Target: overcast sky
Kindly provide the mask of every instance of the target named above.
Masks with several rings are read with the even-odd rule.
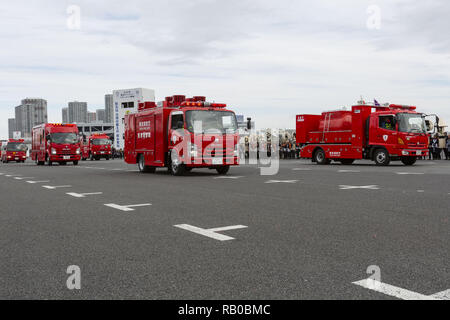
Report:
[[[362,96],[369,101],[417,105],[421,111],[439,114],[450,122],[450,0],[411,1],[343,0],[338,1],[260,0],[174,0],[128,1],[108,0],[44,0],[40,1],[0,0],[0,138],[7,137],[7,118],[14,116],[14,108],[24,97],[41,97],[48,100],[49,122],[61,122],[61,110],[70,100],[87,101],[90,110],[104,107],[104,95],[115,89],[141,87],[155,89],[158,101],[171,94],[204,95],[215,101],[226,102],[237,113],[253,117],[258,127],[295,128],[295,114],[320,112],[352,105]],[[73,4],[81,9],[80,29],[76,28],[76,15],[67,10]]]

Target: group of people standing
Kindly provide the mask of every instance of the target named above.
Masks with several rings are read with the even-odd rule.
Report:
[[[450,160],[450,133],[445,133],[441,135],[437,133],[429,136],[429,160],[439,160],[441,159]]]

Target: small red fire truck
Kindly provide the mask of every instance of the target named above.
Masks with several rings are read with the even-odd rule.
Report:
[[[47,123],[34,127],[32,133],[32,147],[31,158],[35,161],[37,165],[42,165],[46,163],[51,166],[53,162],[57,162],[61,165],[64,165],[71,161],[76,166],[81,158],[81,147],[78,135],[79,133],[78,128],[76,124],[53,124]]]
[[[168,167],[172,175],[182,175],[185,171],[189,171],[193,168],[203,168],[216,169],[219,174],[226,174],[231,166],[238,165],[238,131],[236,117],[233,111],[226,109],[226,104],[206,102],[205,97],[199,96],[188,98],[182,95],[177,95],[167,98],[157,104],[153,102],[145,102],[139,103],[139,111],[125,116],[124,153],[126,163],[137,163],[140,172],[155,172],[156,167]]]
[[[384,166],[389,165],[390,161],[400,160],[406,165],[413,165],[420,156],[428,155],[428,147],[427,126],[425,120],[425,115],[415,111],[416,107],[412,106],[390,104],[382,105],[369,105],[361,102],[357,105],[353,106],[351,111],[344,110],[325,112],[320,115],[303,114],[296,117],[296,142],[301,145],[301,158],[311,158],[313,162],[320,164],[329,164],[331,160],[338,161],[344,164],[351,164],[357,159],[367,159],[375,161],[377,165]]]
[[[27,149],[28,149],[23,139],[9,139],[7,143],[2,146],[1,155],[1,161],[4,163],[8,163],[9,161],[24,162],[25,162],[26,158]]]
[[[83,142],[82,149],[82,159],[83,161],[89,158],[91,160],[99,160],[102,158],[109,160],[112,154],[111,145],[111,141],[108,135],[104,134],[94,134],[88,137],[87,142]]]

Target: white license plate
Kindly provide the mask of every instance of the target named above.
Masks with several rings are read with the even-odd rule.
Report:
[[[213,158],[212,160],[212,164],[217,165],[223,164],[223,159],[221,158]]]
[[[70,160],[70,156],[63,156],[63,159],[66,160]]]
[[[102,151],[99,153],[103,154],[106,152]]]
[[[420,151],[416,151],[416,155],[421,155],[423,153]]]

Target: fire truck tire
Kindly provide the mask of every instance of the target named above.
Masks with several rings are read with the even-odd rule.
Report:
[[[230,168],[230,166],[223,166],[216,168],[216,169],[219,175],[226,175],[228,172]]]
[[[353,159],[344,159],[340,160],[341,164],[344,165],[349,165],[353,164],[355,160]]]
[[[323,149],[319,149],[315,151],[314,155],[314,159],[317,164],[321,165],[325,165],[330,163],[330,160],[326,158],[326,155],[324,150]]]
[[[401,160],[404,165],[409,166],[414,165],[416,163],[417,159],[416,157],[402,157],[402,159]]]
[[[374,153],[374,160],[377,166],[388,166],[390,162],[390,158],[389,154],[386,149],[377,149]]]
[[[179,159],[179,157],[176,151],[174,153],[173,150],[170,154],[170,162],[169,166],[171,174],[175,176],[180,176],[184,174],[185,172],[185,166]]]
[[[156,169],[157,168],[145,165],[145,160],[144,156],[140,155],[138,161],[138,168],[140,172],[147,173],[155,173]]]

